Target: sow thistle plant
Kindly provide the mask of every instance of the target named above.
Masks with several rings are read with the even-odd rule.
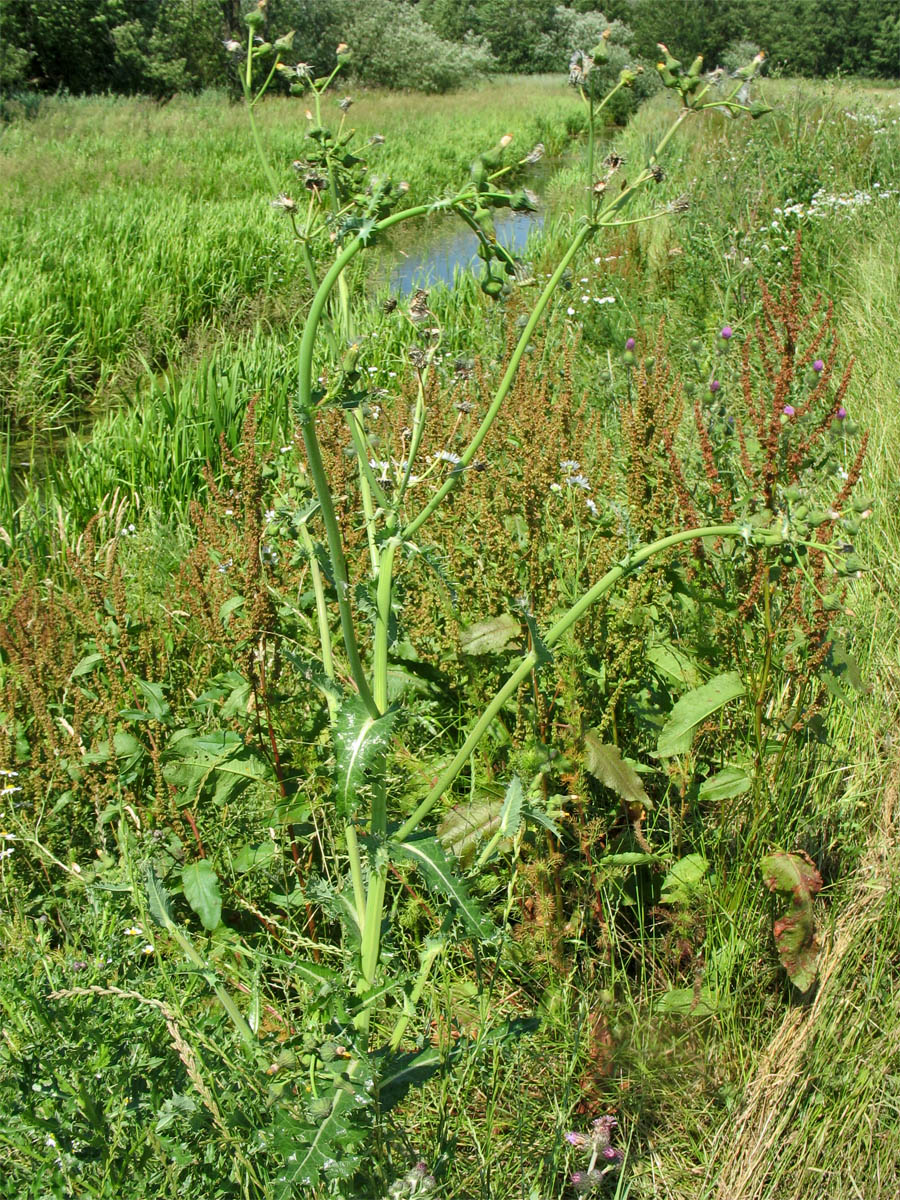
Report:
[[[679,112],[642,167],[624,179],[619,160],[609,159],[598,179],[594,162],[595,124],[612,95],[635,81],[628,69],[606,97],[594,93],[593,72],[606,44],[572,58],[571,80],[588,105],[587,203],[565,251],[531,306],[481,421],[461,450],[425,459],[423,451],[439,331],[422,292],[405,309],[416,392],[401,459],[385,461],[372,429],[372,411],[380,401],[368,381],[347,269],[401,223],[437,214],[456,214],[475,234],[482,263],[481,289],[492,301],[531,280],[523,265],[496,239],[494,212],[531,209],[535,201],[524,188],[503,189],[503,181],[538,152],[504,166],[509,139],[475,157],[469,180],[432,202],[404,206],[407,187],[370,175],[355,148],[344,101],[337,130],[325,126],[322,101],[351,52],[340,45],[334,72],[315,79],[306,64],[287,64],[292,35],[265,42],[263,7],[251,10],[241,76],[250,122],[275,205],[292,225],[313,292],[300,341],[293,413],[305,453],[305,495],[279,517],[300,539],[314,595],[318,653],[298,663],[327,713],[331,817],[341,840],[302,886],[310,960],[291,957],[283,968],[309,999],[301,1029],[275,1060],[260,1038],[258,1015],[248,1017],[174,917],[163,883],[152,868],[147,875],[150,911],[198,972],[207,976],[267,1090],[272,1125],[259,1135],[280,1154],[279,1187],[285,1196],[321,1187],[330,1195],[425,1195],[437,1186],[427,1163],[392,1165],[384,1118],[410,1091],[449,1061],[532,1028],[528,1021],[511,1022],[443,1049],[411,1040],[430,975],[458,936],[472,940],[479,956],[498,954],[513,901],[514,865],[500,925],[477,902],[458,863],[435,833],[446,799],[497,719],[588,611],[645,566],[679,547],[732,544],[751,556],[775,552],[797,562],[811,548],[823,565],[846,567],[846,554],[792,509],[784,516],[774,493],[766,511],[739,512],[718,481],[717,417],[699,409],[703,459],[709,464],[710,518],[694,504],[697,522],[635,544],[545,630],[525,611],[528,647],[483,710],[465,714],[467,728],[410,813],[397,781],[417,728],[409,698],[393,688],[390,668],[399,640],[398,573],[426,557],[421,535],[448,497],[466,486],[519,371],[536,330],[580,251],[606,230],[630,223],[625,212],[634,195],[662,178],[661,158],[680,127],[707,109],[760,116],[745,93],[760,64],[755,59],[728,88],[702,74],[699,60],[686,69],[665,50],[660,77],[682,99]],[[168,779],[199,792],[212,780],[226,798],[238,779],[260,778],[262,764],[230,729],[216,734],[170,740]],[[280,72],[296,95],[310,97],[304,154],[293,164],[300,196],[283,189],[265,154],[253,111]],[[319,423],[338,412],[344,422],[359,496],[368,583],[354,588],[333,483],[325,467]],[[535,779],[512,777],[471,857],[473,879],[511,847],[513,865],[528,822],[554,827],[539,803]],[[419,965],[412,973],[399,964],[391,921],[390,875],[419,871],[444,919],[438,933],[419,947]],[[582,1191],[594,1191],[622,1157],[610,1144],[611,1118],[601,1118],[588,1134],[568,1137],[588,1161],[572,1182]],[[221,896],[213,867],[203,858],[180,872],[185,897],[210,931],[221,921]],[[593,738],[591,756],[597,775],[628,796],[644,790],[616,749]],[[763,453],[787,458],[789,475],[813,443],[790,451],[762,417],[752,431]],[[475,633],[488,645],[509,643],[509,622],[486,620]],[[341,927],[337,945],[316,939],[315,930]],[[790,419],[787,395],[778,395],[777,420]],[[752,471],[751,434],[737,435]],[[295,859],[315,863],[317,841]],[[810,579],[814,590],[822,585],[824,567]]]

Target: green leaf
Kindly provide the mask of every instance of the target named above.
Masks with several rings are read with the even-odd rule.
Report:
[[[270,863],[276,854],[276,847],[273,841],[268,840],[259,844],[243,846],[232,858],[232,868],[236,873],[241,874],[251,871],[257,866]]]
[[[716,998],[708,988],[704,987],[698,992],[691,988],[669,989],[655,1003],[657,1013],[673,1016],[708,1016],[714,1013],[717,1007]]]
[[[623,867],[645,865],[658,862],[657,856],[643,852],[623,852],[603,855],[598,860],[598,865]]]
[[[379,1101],[382,1111],[388,1111],[405,1098],[411,1087],[422,1087],[444,1064],[448,1059],[459,1055],[458,1043],[448,1054],[437,1047],[429,1047],[420,1052],[409,1052],[393,1056],[380,1079],[379,1088]]]
[[[660,734],[657,747],[656,757],[669,757],[689,751],[695,727],[732,700],[745,695],[746,690],[738,672],[728,672],[720,675],[683,696],[674,706]]]
[[[145,883],[149,911],[153,920],[163,928],[169,928],[175,923],[168,894],[152,865],[149,865],[146,870]]]
[[[164,697],[162,687],[158,684],[137,680],[136,685],[145,701],[148,713],[153,720],[162,721],[170,714],[170,708]]]
[[[454,905],[471,933],[485,941],[493,939],[498,930],[470,896],[464,882],[455,875],[450,862],[439,842],[434,838],[423,837],[396,844],[396,848],[402,857],[414,861],[422,872],[429,886],[438,891]]]
[[[688,902],[695,890],[709,870],[709,863],[703,855],[695,853],[685,856],[674,864],[663,880],[660,897],[661,903],[674,904],[682,904]]]
[[[791,899],[787,909],[774,923],[773,932],[780,960],[792,982],[801,992],[807,991],[816,979],[818,948],[816,940],[813,899],[823,885],[822,877],[812,863],[800,855],[777,852],[762,858],[760,865],[766,887]]]
[[[460,649],[463,654],[478,655],[501,652],[512,642],[521,638],[522,631],[519,622],[510,614],[503,615],[470,625],[460,633]]]
[[[587,770],[606,787],[613,791],[630,806],[650,808],[652,804],[635,769],[623,760],[617,746],[602,743],[596,730],[592,729],[585,734],[585,765]]]
[[[469,863],[477,846],[492,836],[500,825],[503,802],[496,798],[490,798],[464,805],[457,805],[447,811],[436,833],[442,845],[462,863]]]
[[[223,624],[227,624],[230,617],[234,612],[245,604],[245,598],[240,595],[234,595],[221,604],[219,611],[219,618]]]
[[[186,805],[197,801],[204,792],[211,788],[214,803],[223,804],[235,797],[252,782],[271,779],[272,775],[270,766],[245,744],[240,736],[231,731],[225,730],[199,735],[188,729],[177,732],[170,741],[164,754],[163,775],[167,781],[185,792],[181,802]]]
[[[99,653],[91,653],[82,658],[73,668],[70,675],[71,680],[77,678],[92,672],[97,666],[103,662],[103,655]]]
[[[512,837],[517,833],[522,821],[522,813],[524,801],[524,794],[521,780],[515,775],[507,787],[500,815],[500,830],[503,837]]]
[[[199,916],[204,928],[211,931],[217,928],[221,921],[222,903],[218,880],[214,870],[205,858],[184,867],[181,873],[184,895],[193,911]]]
[[[696,687],[701,676],[696,663],[678,647],[668,642],[649,647],[646,657],[661,673],[677,684],[691,688]]]
[[[359,1118],[359,1107],[351,1091],[337,1090],[329,1114],[315,1124],[299,1120],[281,1107],[275,1118],[275,1145],[284,1162],[276,1178],[276,1196],[285,1200],[308,1194],[320,1181],[346,1178],[357,1169],[361,1158],[354,1149],[367,1133]]]
[[[726,767],[720,772],[704,781],[700,786],[698,795],[700,800],[708,802],[717,802],[733,798],[748,791],[752,785],[752,778],[743,768],[735,767]]]
[[[336,768],[335,802],[338,812],[344,820],[352,820],[367,782],[367,773],[371,776],[380,773],[386,751],[390,743],[392,727],[397,715],[396,710],[391,710],[377,718],[369,713],[360,697],[356,696],[344,700],[337,717],[334,733]]]
[[[821,669],[821,678],[830,694],[846,706],[854,706],[858,701],[858,696],[865,692],[865,687],[857,661],[840,638],[834,638]]]

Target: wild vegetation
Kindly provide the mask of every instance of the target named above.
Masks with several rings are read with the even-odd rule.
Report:
[[[56,101],[4,131],[4,236],[15,272],[2,295],[9,451],[0,507],[5,574],[0,627],[3,942],[0,1095],[5,1189],[13,1196],[439,1196],[454,1197],[896,1195],[900,1167],[894,1134],[900,1054],[896,905],[896,404],[900,375],[900,105],[895,91],[807,84],[711,79],[664,53],[656,94],[620,133],[603,129],[602,42],[573,62],[572,82],[520,80],[436,100],[345,95],[300,75],[304,98],[256,100],[275,58],[249,50],[243,81],[253,118],[208,95],[155,108],[142,101]],[[406,247],[403,218],[425,225],[449,212],[475,232],[481,258],[452,288],[393,292],[383,266]],[[526,176],[540,144],[561,162],[545,193],[551,214],[519,258],[494,238],[494,214],[535,205]]]
[[[894,0],[647,0],[570,0],[566,5],[550,0],[268,0],[261,36],[275,40],[286,29],[296,30],[296,56],[324,75],[335,67],[335,48],[342,40],[354,48],[349,68],[356,83],[437,91],[471,86],[476,76],[496,71],[526,73],[564,70],[573,47],[595,45],[602,30],[609,29],[617,66],[643,61],[654,65],[658,40],[678,46],[686,62],[702,53],[708,70],[720,65],[733,71],[764,46],[774,71],[813,76],[851,73],[873,77],[900,77],[900,17]],[[242,15],[254,7],[255,0],[41,0],[4,0],[0,44],[0,90],[30,107],[45,92],[147,94],[162,97],[212,86],[238,88],[234,46],[243,43]]]

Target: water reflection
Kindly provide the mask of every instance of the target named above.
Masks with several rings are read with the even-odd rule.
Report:
[[[457,220],[444,219],[438,224],[432,224],[423,237],[408,252],[395,242],[393,252],[402,256],[390,271],[389,284],[392,293],[406,295],[416,288],[433,286],[438,283],[452,285],[457,271],[471,270],[480,263],[477,253],[478,241],[472,230]],[[544,216],[542,212],[497,212],[494,223],[498,242],[514,255],[521,256],[524,252],[531,232],[543,228]]]

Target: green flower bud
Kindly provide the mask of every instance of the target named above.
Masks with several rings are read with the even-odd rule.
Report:
[[[292,30],[276,40],[274,44],[274,49],[278,52],[290,50],[292,47],[293,40],[296,32]]]

